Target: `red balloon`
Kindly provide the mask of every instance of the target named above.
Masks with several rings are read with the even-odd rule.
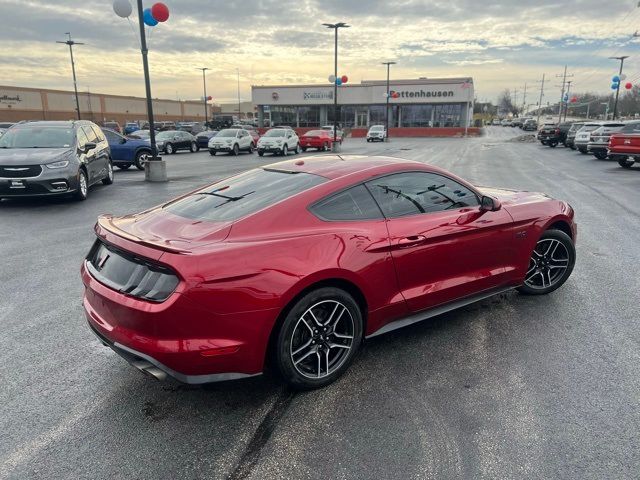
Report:
[[[629,82],[625,84],[625,88],[628,90],[629,90],[633,87],[632,83]]]
[[[399,94],[396,92],[395,91],[392,97],[395,98],[399,98]]]
[[[212,96],[208,96],[207,99],[207,100],[211,101],[212,100]]]
[[[163,3],[159,2],[154,4],[151,8],[151,12],[153,17],[159,22],[164,22],[168,20],[169,16],[169,10],[167,6]]]
[[[576,103],[578,101],[577,97],[572,97],[571,99],[571,103]]]
[[[348,81],[348,77],[345,75],[344,74],[341,78],[342,83],[347,83]]]

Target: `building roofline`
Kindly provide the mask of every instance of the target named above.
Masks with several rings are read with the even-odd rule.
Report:
[[[390,84],[395,85],[423,85],[448,83],[453,84],[461,84],[467,82],[473,84],[473,80],[472,77],[448,77],[446,78],[429,78],[407,79],[396,79],[390,80]],[[292,84],[284,85],[252,85],[251,88],[311,88],[330,87],[333,85],[327,82],[326,83],[291,85]],[[362,80],[360,83],[356,84],[349,83],[341,87],[368,87],[376,85],[386,85],[386,80]]]

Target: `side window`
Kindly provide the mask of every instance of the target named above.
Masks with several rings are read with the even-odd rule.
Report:
[[[343,221],[351,221],[375,219],[381,219],[383,215],[365,186],[359,185],[329,197],[317,203],[310,208],[311,212],[322,220]]]
[[[446,177],[436,174],[424,172],[408,172],[388,176],[370,181],[367,185],[386,217],[399,217],[423,213],[428,213],[479,205],[478,199],[474,193],[462,185]]]
[[[98,139],[96,134],[90,126],[82,126],[81,128],[84,132],[89,142],[92,142],[97,143]]]
[[[79,147],[83,147],[88,141],[87,135],[85,134],[83,129],[79,126],[76,131],[77,141],[78,148]]]
[[[91,127],[95,134],[99,142],[105,141],[105,136],[102,130],[98,126],[94,125],[91,126]]]
[[[120,142],[120,136],[112,132],[108,131],[107,131],[105,132],[104,133],[109,143],[114,144],[116,144]]]

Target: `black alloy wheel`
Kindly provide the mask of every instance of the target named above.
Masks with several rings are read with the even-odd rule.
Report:
[[[285,317],[278,333],[275,353],[278,370],[287,383],[298,389],[310,389],[322,387],[332,382],[345,372],[355,355],[361,343],[363,323],[361,310],[351,295],[340,289],[332,287],[325,287],[310,292],[297,301]]]
[[[540,295],[550,293],[564,284],[571,274],[575,264],[576,256],[575,248],[572,240],[566,233],[559,230],[550,229],[546,231],[537,242],[529,261],[523,284],[517,289],[522,293],[534,295]]]

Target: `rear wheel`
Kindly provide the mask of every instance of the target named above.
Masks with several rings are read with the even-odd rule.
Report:
[[[326,287],[312,291],[297,301],[285,317],[277,337],[276,350],[276,363],[279,371],[287,383],[298,389],[310,389],[322,387],[332,382],[345,372],[355,355],[361,343],[363,323],[361,310],[351,295],[340,289],[332,287]]]
[[[171,143],[167,143],[165,146],[165,152],[168,154],[173,154],[175,153],[175,149],[174,147]]]
[[[579,148],[580,153],[586,155],[588,152],[586,148]]]
[[[327,151],[329,149],[329,145],[326,141],[323,145],[321,150],[323,151]]]
[[[293,151],[294,154],[298,154],[299,152],[299,144],[296,144],[296,145]]]
[[[558,145],[558,142],[556,141],[549,141],[548,144],[549,147],[554,148]]]
[[[545,232],[538,241],[532,253],[525,276],[524,283],[517,289],[522,293],[534,295],[547,294],[560,287],[570,276],[574,267],[576,256],[575,249],[572,239],[564,232],[552,229]]]
[[[196,142],[192,142],[190,147],[190,151],[193,153],[197,153],[195,152],[199,151],[199,147]]]
[[[216,155],[216,151],[214,150],[209,150],[209,152],[211,156],[215,156]]]
[[[117,165],[116,165],[119,169],[123,170],[127,170],[132,166],[129,164],[119,164]]]
[[[307,151],[307,147],[301,147],[301,149],[304,153],[305,152]]]

